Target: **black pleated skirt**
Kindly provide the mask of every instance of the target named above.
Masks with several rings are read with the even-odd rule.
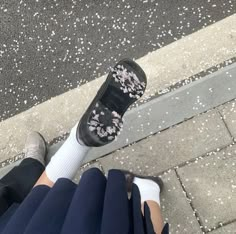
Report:
[[[92,168],[84,173],[78,185],[67,179],[59,179],[52,188],[42,185],[35,187],[26,198],[21,205],[17,207],[14,211],[10,208],[3,218],[7,221],[1,233],[6,234],[60,234],[58,233],[67,234],[155,234],[150,217],[150,212],[146,203],[144,207],[144,214],[142,216],[139,191],[136,185],[133,186],[132,194],[130,199],[128,199],[126,188],[125,178],[122,172],[118,170],[111,170],[108,175],[108,179],[96,168]],[[166,224],[162,233],[165,234],[169,233],[168,228],[168,224]]]

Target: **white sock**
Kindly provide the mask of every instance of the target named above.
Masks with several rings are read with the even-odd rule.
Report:
[[[134,183],[138,186],[140,193],[141,199],[141,203],[145,202],[146,201],[151,200],[157,202],[159,205],[160,207],[160,188],[158,184],[153,181],[148,179],[144,179],[136,177],[135,176],[133,183]]]
[[[46,167],[46,173],[48,177],[51,181],[55,183],[57,179],[62,178],[64,178],[73,179],[77,171],[81,165],[88,151],[91,147],[88,147],[79,143],[76,138],[76,131],[78,124],[76,124],[72,129],[69,136],[64,143],[55,154],[52,158],[48,165]]]

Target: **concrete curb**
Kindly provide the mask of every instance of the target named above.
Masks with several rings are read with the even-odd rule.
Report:
[[[93,148],[89,153],[84,163],[91,161],[106,155],[116,150],[127,146],[133,143],[143,139],[151,135],[159,132],[193,117],[223,104],[236,98],[236,63],[223,68],[207,76],[159,97],[128,111],[124,118],[124,129],[116,141],[106,146],[98,148]],[[63,140],[49,147],[48,162],[63,143]],[[17,160],[10,165],[0,170],[0,174],[4,174],[19,162]]]
[[[92,149],[87,157],[85,163],[108,154],[118,149],[126,146],[170,127],[190,118],[236,98],[236,64],[233,64],[192,83],[176,90],[153,100],[129,111],[124,118],[124,129],[118,138],[118,140],[106,146]],[[54,145],[50,148],[48,157],[50,158],[57,150],[61,146],[63,142]]]
[[[148,80],[148,86],[142,101],[157,94],[162,94],[168,92],[171,87],[176,85],[188,84],[188,79],[210,68],[217,66],[225,61],[229,61],[236,56],[236,42],[234,38],[236,38],[236,13],[205,28],[193,33],[155,51],[151,52],[136,60],[147,74]],[[0,122],[0,162],[21,153],[26,138],[29,132],[33,130],[38,131],[44,135],[46,139],[51,140],[56,138],[70,131],[71,127],[77,122],[84,112],[102,83],[105,77],[98,77],[98,78],[35,106],[29,109],[27,109],[28,103],[25,107],[27,110],[15,115]]]

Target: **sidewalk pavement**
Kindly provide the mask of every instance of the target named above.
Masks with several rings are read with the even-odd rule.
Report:
[[[236,233],[236,154],[236,147],[235,143],[236,135],[236,85],[235,81],[236,73],[236,64],[231,65],[215,73],[152,100],[131,110],[126,114],[124,128],[118,139],[107,147],[93,148],[86,157],[86,162],[93,160],[86,164],[78,171],[74,182],[78,182],[82,172],[91,167],[98,167],[106,174],[109,169],[116,168],[127,169],[140,174],[149,175],[161,175],[165,185],[161,198],[161,207],[165,221],[170,223],[170,233],[186,233],[190,234],[207,233],[217,234]],[[23,155],[19,154],[14,157],[0,163],[0,177],[20,162]],[[62,141],[50,147],[48,157],[52,156],[62,143]]]
[[[231,102],[209,111],[168,129],[115,152],[81,168],[77,175],[75,181],[78,181],[83,171],[91,167],[98,167],[106,173],[111,168],[127,169],[140,174],[149,175],[160,175],[163,180],[165,185],[163,193],[161,195],[161,207],[165,222],[169,222],[170,226],[170,233],[185,233],[192,234],[205,233],[209,232],[213,234],[236,233],[236,151],[236,146],[233,141],[236,137],[236,101]]]
[[[84,165],[78,172],[74,180],[77,184],[83,172],[92,167],[97,167],[107,174],[108,170],[116,168],[130,170],[136,173],[147,175],[160,175],[164,182],[164,189],[161,195],[161,208],[164,220],[170,224],[170,234],[181,233],[195,234],[206,233],[215,234],[236,233],[236,167],[236,147],[235,143],[236,135],[236,100],[234,100],[190,119],[144,139]],[[20,154],[14,163],[0,169],[0,177],[20,162],[21,156]]]

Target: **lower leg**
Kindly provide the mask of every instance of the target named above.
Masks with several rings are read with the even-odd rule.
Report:
[[[32,188],[34,184],[40,176],[44,170],[44,167],[39,161],[32,158],[25,158],[19,165],[15,167],[7,174],[0,180],[0,183],[6,187],[10,192],[11,194],[8,196],[14,198],[16,202],[21,202],[29,192]]]
[[[161,215],[161,211],[160,206],[157,202],[150,200],[145,202],[147,203],[147,204],[150,210],[151,215],[151,219],[155,233],[157,234],[161,234],[163,227],[164,226],[163,219]]]
[[[144,202],[146,202],[150,210],[151,218],[154,230],[156,234],[161,234],[163,227],[164,226],[160,208],[160,189],[159,185],[155,182],[149,179],[147,179],[135,177],[133,183],[134,183],[138,186],[140,193],[142,207],[142,211],[144,214]]]
[[[57,179],[62,178],[73,179],[77,171],[81,165],[90,147],[88,147],[79,143],[76,137],[76,132],[78,124],[76,124],[72,129],[69,136],[65,142],[61,147],[55,154],[47,166],[45,172],[44,172],[36,183],[35,186],[40,185],[47,185],[50,187],[52,187],[54,183],[55,183]]]
[[[34,186],[35,187],[39,185],[46,185],[50,187],[53,187],[54,183],[54,182],[50,180],[46,173],[46,171],[44,171],[37,181]]]
[[[21,164],[15,167],[2,178],[1,177],[0,184],[0,216],[14,203],[19,203],[23,201],[23,200],[28,194],[32,188],[34,184],[40,176],[42,173],[44,169],[44,167],[39,161],[32,158],[25,158],[21,163]]]

